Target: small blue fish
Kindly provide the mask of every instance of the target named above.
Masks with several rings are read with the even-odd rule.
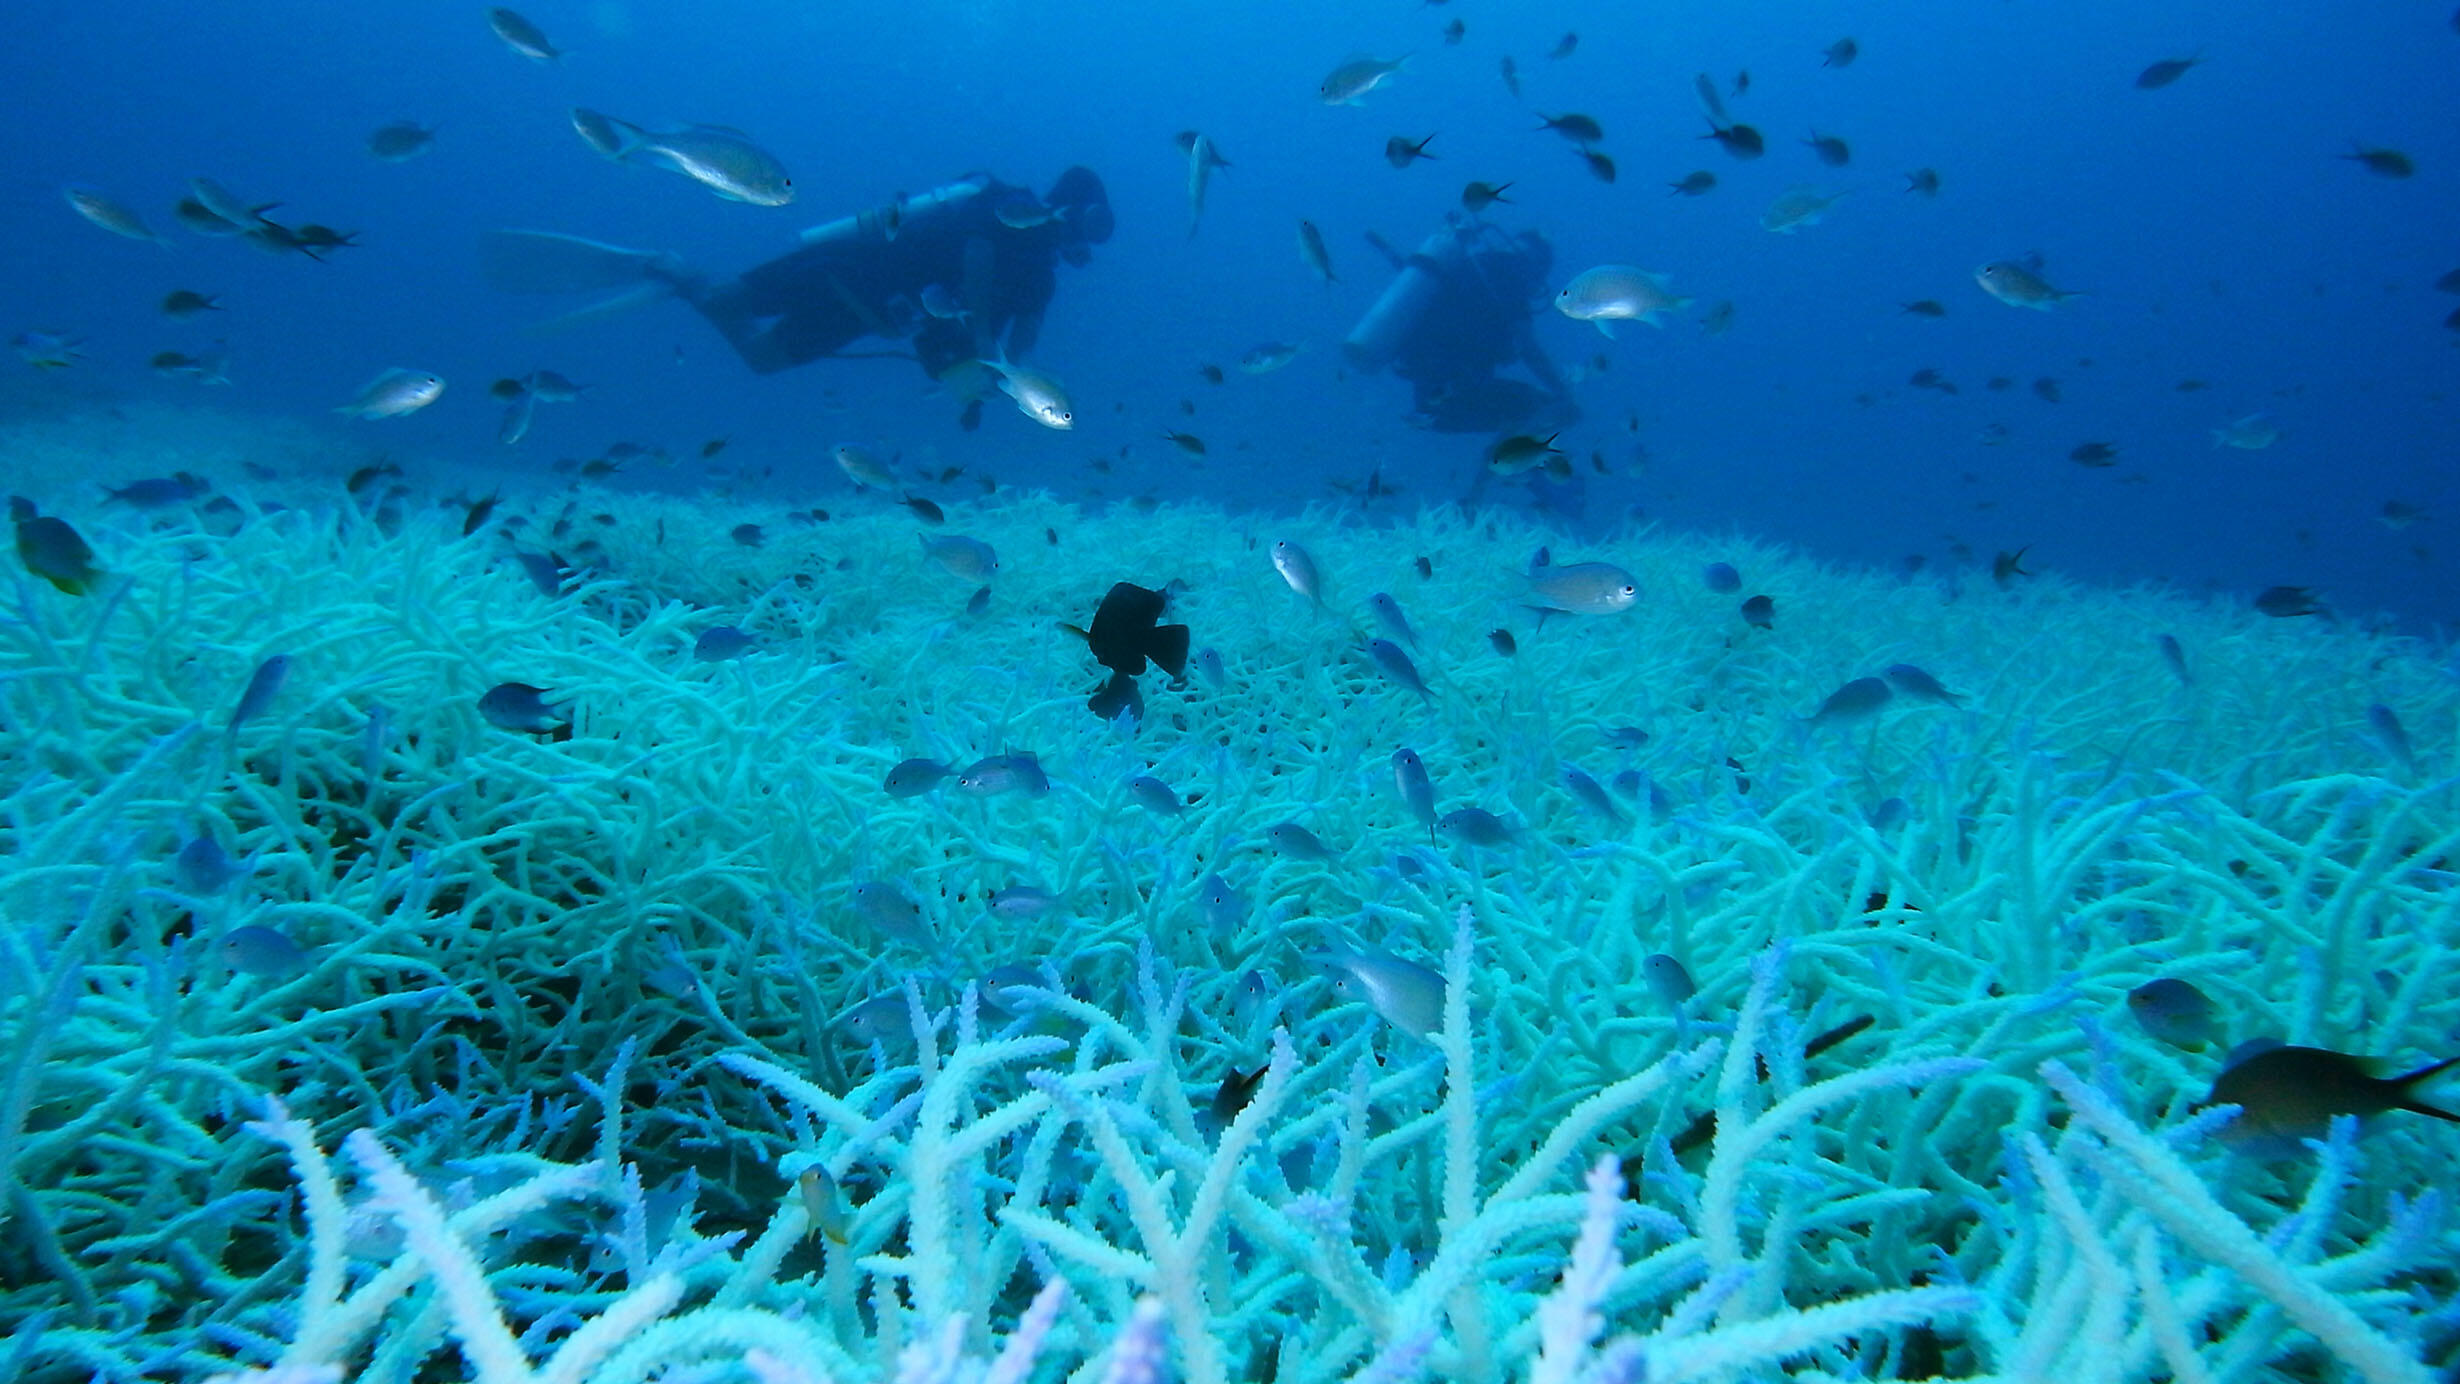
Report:
[[[1014,752],[983,758],[958,774],[957,785],[961,790],[980,797],[1013,792],[1035,797],[1049,793],[1049,781],[1034,753]]]
[[[854,1006],[838,1018],[838,1024],[859,1042],[887,1046],[914,1041],[911,1012],[905,993],[899,991],[870,998]]]
[[[1432,696],[1406,652],[1390,640],[1378,638],[1368,641],[1366,648],[1371,658],[1387,677],[1404,688],[1416,693],[1426,702],[1431,703]]]
[[[1427,828],[1432,839],[1438,816],[1433,785],[1421,758],[1412,748],[1402,747],[1394,752],[1392,759],[1397,787],[1410,812]]]
[[[1376,592],[1369,597],[1369,606],[1379,623],[1395,640],[1415,649],[1419,646],[1414,633],[1396,598],[1387,593]]]
[[[276,654],[263,659],[254,671],[235,708],[226,727],[226,735],[234,738],[245,725],[265,712],[279,693],[292,663],[290,655]]]
[[[925,758],[911,758],[900,762],[887,775],[883,786],[891,797],[901,799],[917,797],[933,790],[955,771],[939,761]]]
[[[167,477],[142,478],[122,487],[105,487],[106,500],[142,510],[158,510],[189,503],[209,492],[212,486],[205,479],[184,470]]]
[[[1061,905],[1059,897],[1048,890],[1032,885],[1018,884],[992,893],[989,898],[990,911],[997,917],[1014,920],[1033,919],[1050,913]]]
[[[1892,796],[1883,800],[1872,808],[1865,817],[1874,830],[1884,832],[1890,830],[1910,819],[1912,812],[1910,804],[1902,797]]]
[[[1025,987],[1054,988],[1053,983],[1036,968],[1020,963],[1006,963],[987,971],[978,983],[978,993],[982,1004],[999,1013],[1012,1017],[1030,1012],[1037,1006],[1021,992]]]
[[[1316,835],[1300,824],[1285,821],[1269,827],[1265,834],[1275,851],[1285,858],[1313,862],[1327,862],[1333,859],[1333,852]]]
[[[553,599],[561,595],[563,586],[570,574],[570,569],[558,558],[553,555],[516,551],[514,557],[527,578],[543,597]]]
[[[1578,767],[1565,765],[1562,772],[1563,782],[1574,799],[1589,811],[1616,825],[1621,825],[1627,818],[1597,781]]]
[[[2147,1034],[2160,1041],[2187,1051],[2201,1051],[2218,1037],[2217,1009],[2209,997],[2189,982],[2167,977],[2156,979],[2130,991],[2125,1000],[2130,1011]]]
[[[1873,718],[1894,697],[1889,685],[1880,679],[1867,677],[1851,680],[1828,696],[1809,720],[1813,728],[1853,725]]]
[[[2158,647],[2166,663],[2182,686],[2193,686],[2194,679],[2189,669],[2181,644],[2174,635],[2164,633],[2158,637]]]
[[[1488,639],[1490,646],[1499,656],[1512,657],[1517,653],[1517,642],[1508,629],[1498,628],[1489,632]]]
[[[969,598],[964,608],[964,613],[969,616],[979,616],[988,610],[992,599],[992,587],[985,585],[977,588]]]
[[[1776,611],[1773,598],[1763,593],[1747,599],[1740,607],[1740,612],[1746,623],[1752,627],[1763,630],[1773,630]]]
[[[888,940],[903,943],[929,951],[935,941],[930,921],[917,901],[898,885],[885,881],[870,881],[855,885],[852,891],[853,910],[858,919]]]
[[[1221,656],[1217,650],[1210,646],[1198,651],[1194,656],[1193,662],[1199,677],[1209,690],[1219,692],[1227,689],[1226,670]]]
[[[1131,795],[1140,806],[1158,815],[1177,816],[1182,812],[1184,806],[1177,794],[1170,786],[1151,776],[1138,776],[1131,779],[1127,785]]]
[[[974,538],[952,535],[916,535],[925,555],[956,577],[980,583],[988,583],[1000,569],[993,546]]]
[[[2370,731],[2384,751],[2403,772],[2414,775],[2416,771],[2416,762],[2411,742],[2398,716],[2387,704],[2375,703],[2367,707],[2366,718]]]
[[[1428,1041],[1441,1028],[1446,985],[1440,974],[1424,966],[1383,952],[1333,952],[1317,959],[1343,973],[1335,982],[1334,990],[1346,998],[1364,999],[1383,1019],[1415,1038]]]
[[[1320,608],[1322,603],[1322,585],[1318,570],[1311,556],[1301,545],[1289,540],[1275,542],[1270,554],[1274,568],[1293,591],[1308,598],[1311,604]]]
[[[1629,751],[1644,747],[1650,740],[1650,733],[1643,728],[1628,725],[1606,729],[1603,733],[1604,742],[1610,748]]]
[[[702,632],[695,640],[694,656],[697,661],[711,663],[728,661],[741,657],[758,647],[758,640],[736,626],[716,626]]]
[[[1251,913],[1250,901],[1235,889],[1219,873],[1210,873],[1200,882],[1198,894],[1198,911],[1209,929],[1218,937],[1232,934],[1247,921]]]
[[[257,925],[244,925],[225,932],[220,943],[223,959],[233,970],[269,980],[289,980],[311,969],[308,954],[289,937],[273,929]]]
[[[1952,706],[1961,706],[1964,698],[1946,688],[1930,674],[1918,666],[1899,663],[1885,669],[1885,678],[1895,691],[1913,700]]]
[[[200,829],[196,836],[183,844],[173,858],[173,873],[183,889],[192,895],[209,896],[217,894],[248,873],[247,867],[233,861],[221,847],[210,831]]]
[[[361,738],[360,750],[363,775],[371,784],[382,778],[384,754],[389,738],[389,708],[380,703],[371,704]]]
[[[1438,818],[1435,826],[1438,833],[1473,847],[1492,849],[1507,847],[1514,842],[1514,830],[1500,818],[1487,810],[1473,806],[1457,809]]]
[[[1647,956],[1642,963],[1642,977],[1653,996],[1670,1008],[1679,1009],[1696,994],[1696,986],[1689,972],[1676,958],[1663,952]]]
[[[509,682],[491,688],[478,700],[478,710],[488,723],[500,729],[538,735],[568,736],[571,728],[569,721],[546,704],[544,690],[528,684]]]
[[[1716,562],[1706,566],[1703,571],[1703,579],[1708,591],[1721,594],[1730,594],[1740,589],[1741,579],[1738,570],[1725,562]]]

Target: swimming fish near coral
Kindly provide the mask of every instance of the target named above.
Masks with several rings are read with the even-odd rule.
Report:
[[[1315,563],[1310,554],[1298,543],[1287,539],[1276,541],[1271,551],[1271,560],[1275,569],[1292,590],[1308,598],[1312,604],[1320,607],[1322,602],[1322,583]]]
[[[1445,993],[1444,977],[1427,967],[1386,953],[1338,951],[1320,955],[1317,960],[1342,973],[1335,981],[1334,989],[1346,998],[1364,999],[1386,1022],[1423,1041],[1431,1041],[1441,1026]]]
[[[1829,695],[1809,719],[1812,728],[1852,725],[1870,719],[1891,701],[1894,694],[1888,683],[1878,678],[1865,677],[1851,680]]]
[[[1899,663],[1886,668],[1884,676],[1895,692],[1914,700],[1950,706],[1962,705],[1963,696],[1949,690],[1928,672],[1915,665]]]
[[[1133,680],[1151,664],[1159,666],[1175,681],[1184,679],[1191,635],[1184,624],[1159,625],[1167,606],[1166,593],[1119,581],[1106,593],[1088,628],[1061,626],[1085,640],[1099,664],[1113,673],[1088,704],[1107,721],[1127,709],[1141,718],[1142,703]]]
[[[2219,1035],[2216,1005],[2202,990],[2187,981],[2166,977],[2152,980],[2129,991],[2126,1000],[2129,1011],[2147,1034],[2160,1041],[2186,1051],[2201,1051]]]
[[[1397,788],[1412,815],[1426,827],[1432,839],[1438,817],[1433,786],[1422,759],[1413,749],[1406,746],[1396,749],[1392,757]]]
[[[2221,1133],[2222,1140],[2263,1156],[2294,1154],[2300,1140],[2324,1138],[2332,1117],[2345,1114],[2363,1117],[2402,1110],[2460,1124],[2460,1114],[2425,1100],[2415,1089],[2460,1061],[2451,1057],[2394,1077],[2376,1077],[2374,1060],[2315,1047],[2278,1046],[2254,1053],[2228,1066],[2217,1078],[2204,1105],[2238,1105],[2243,1113]]]
[[[488,723],[500,729],[536,735],[548,735],[558,741],[569,739],[573,729],[570,721],[547,704],[545,690],[525,683],[507,682],[488,689],[478,700],[478,710]]]
[[[1533,564],[1524,577],[1527,584],[1524,601],[1537,611],[1590,615],[1608,615],[1626,612],[1636,604],[1639,593],[1635,579],[1625,570],[1610,563],[1593,562],[1565,565]]]
[[[63,519],[40,514],[33,503],[22,497],[11,497],[9,504],[18,556],[28,571],[68,595],[88,595],[104,574],[95,564],[95,553],[79,533]]]
[[[956,771],[938,760],[924,758],[909,758],[896,764],[884,779],[883,787],[891,797],[903,799],[920,796],[937,788],[941,781],[953,775]]]
[[[1035,754],[1020,751],[986,757],[967,767],[957,775],[957,785],[962,791],[978,796],[990,796],[1010,792],[1033,796],[1048,794],[1050,783]]]

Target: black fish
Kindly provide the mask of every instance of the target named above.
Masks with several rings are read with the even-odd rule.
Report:
[[[1185,625],[1159,625],[1168,601],[1164,593],[1121,581],[1112,587],[1101,602],[1088,629],[1080,631],[1097,661],[1114,675],[1089,698],[1088,707],[1098,716],[1109,721],[1125,710],[1141,719],[1142,701],[1133,679],[1151,664],[1160,666],[1173,680],[1183,679],[1189,651],[1189,631]]]
[[[1211,1101],[1208,1114],[1218,1126],[1226,1127],[1247,1107],[1270,1066],[1259,1066],[1251,1073],[1242,1074],[1234,1066],[1229,1069]]]
[[[1728,154],[1739,159],[1756,159],[1765,153],[1765,139],[1755,127],[1740,124],[1722,125],[1712,121],[1710,133],[1701,137],[1716,141]]]
[[[2460,1115],[2424,1100],[2413,1088],[2460,1062],[2450,1058],[2395,1077],[2376,1077],[2369,1059],[2313,1047],[2279,1046],[2242,1059],[2219,1074],[2205,1105],[2235,1104],[2243,1110],[2238,1122],[2221,1136],[2227,1141],[2294,1149],[2294,1140],[2325,1138],[2331,1118],[2341,1114],[2368,1116],[2399,1110],[2460,1123]]]
[[[2313,589],[2300,586],[2281,585],[2265,589],[2254,599],[2254,606],[2260,612],[2272,618],[2292,618],[2322,613],[2324,607]]]

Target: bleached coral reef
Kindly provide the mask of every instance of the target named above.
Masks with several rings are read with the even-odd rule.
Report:
[[[1438,510],[1383,529],[1178,508],[1092,515],[1028,494],[951,507],[949,525],[999,550],[988,609],[922,552],[904,513],[861,506],[814,524],[757,505],[603,495],[515,501],[477,534],[414,494],[391,516],[301,480],[238,490],[220,515],[105,516],[64,501],[112,577],[74,598],[11,570],[0,637],[0,1359],[22,1379],[697,1380],[1721,1380],[1765,1376],[2427,1380],[2453,1360],[2452,1130],[2397,1114],[2280,1161],[2228,1151],[2226,1111],[2197,1111],[2227,1043],[2254,1035],[2422,1061],[2457,1035],[2451,669],[2404,641],[2045,581],[2005,593],[1836,571],[1751,546],[1633,534],[1583,550],[1508,520]],[[1149,674],[1141,727],[1097,721],[1082,626],[1110,582],[1180,580],[1171,611],[1222,664],[1176,688]],[[1515,576],[1545,542],[1629,566],[1645,596],[1627,615],[1530,619]],[[2224,1042],[2181,1052],[2135,1027],[2122,996],[2156,974],[2190,978],[2222,1004]],[[1048,792],[888,794],[892,765],[1037,751]],[[1813,715],[1832,690],[1907,662],[1961,694],[1841,724]],[[1430,835],[1391,784],[1400,745],[1425,759],[1445,805],[1495,812],[1503,844]],[[1431,696],[1396,686],[1360,651],[1375,590],[1406,607]],[[568,739],[491,725],[478,697],[502,682],[536,685],[574,722]],[[1695,574],[1713,556],[1777,599],[1775,629],[1753,629]],[[1310,546],[1328,587],[1321,612],[1283,586],[1263,554],[1280,537]],[[233,717],[251,670],[277,652],[292,664],[270,707]],[[2415,746],[2391,757],[2363,734],[2370,703],[2397,707]],[[758,641],[743,658],[698,661],[694,636],[726,624]],[[589,553],[553,595],[509,557]],[[1699,989],[1672,1004],[1643,977],[1652,953],[1677,960]],[[1275,851],[1267,830],[1288,821],[1322,839],[1322,860]],[[1566,790],[1566,767],[1611,785],[1601,801]]]

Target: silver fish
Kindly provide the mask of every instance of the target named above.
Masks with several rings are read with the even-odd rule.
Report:
[[[926,556],[955,576],[978,583],[989,581],[999,570],[999,563],[991,545],[976,539],[960,535],[918,535],[918,539]]]
[[[1542,610],[1587,615],[1604,615],[1624,612],[1635,606],[1639,594],[1635,579],[1626,571],[1610,563],[1594,562],[1559,566],[1535,566],[1526,574],[1528,603]]]
[[[852,444],[842,444],[833,449],[832,458],[843,474],[858,488],[896,490],[899,484],[883,462],[866,449]]]
[[[898,885],[885,881],[870,881],[856,884],[852,891],[853,911],[860,920],[887,939],[928,950],[934,946],[935,940],[930,921],[917,901]]]
[[[136,212],[94,187],[72,183],[62,190],[68,204],[78,215],[99,228],[127,238],[150,242],[169,249],[169,243],[149,227]]]
[[[446,382],[434,373],[398,368],[383,371],[371,381],[352,402],[338,407],[333,411],[365,419],[375,420],[400,417],[420,410],[435,402],[445,390]]]
[[[1013,399],[1022,413],[1046,427],[1056,430],[1070,430],[1073,426],[1072,404],[1063,386],[1049,374],[1031,368],[1014,365],[1002,359],[982,362],[997,373],[1000,389]]]
[[[1558,311],[1573,320],[1591,322],[1604,336],[1613,337],[1613,321],[1636,320],[1653,327],[1662,327],[1661,316],[1678,311],[1695,300],[1671,293],[1666,276],[1629,266],[1611,264],[1598,266],[1576,276],[1558,293],[1555,302]]]
[[[1432,696],[1406,652],[1390,640],[1377,638],[1368,641],[1366,648],[1371,659],[1385,675],[1400,686],[1417,694],[1426,702],[1432,703]]]
[[[1318,97],[1326,105],[1355,104],[1359,99],[1381,86],[1402,69],[1407,58],[1386,61],[1368,57],[1357,57],[1345,61],[1330,72],[1319,85]]]
[[[1442,1024],[1446,984],[1441,975],[1429,968],[1384,952],[1343,952],[1327,953],[1318,959],[1346,974],[1335,985],[1336,992],[1363,999],[1386,1021],[1419,1040],[1431,1040]]]
[[[552,61],[562,56],[539,27],[522,15],[508,8],[497,7],[488,11],[489,26],[496,36],[519,55],[540,62]]]
[[[1270,555],[1274,568],[1294,591],[1308,598],[1313,605],[1321,606],[1321,583],[1314,560],[1302,546],[1290,540],[1280,540],[1275,543]]]
[[[784,206],[794,199],[792,180],[782,163],[740,131],[724,126],[696,125],[644,135],[623,145],[618,158],[645,160],[686,176],[725,199],[765,207]]]
[[[1238,368],[1246,373],[1255,374],[1269,373],[1288,365],[1302,349],[1298,345],[1275,341],[1260,344],[1244,354],[1238,363]]]
[[[2073,292],[2057,289],[2042,277],[2043,264],[2037,255],[2022,261],[1994,261],[1976,268],[1975,277],[1980,287],[1991,296],[2009,305],[2049,312],[2065,300],[2079,295]]]
[[[1298,238],[1302,260],[1327,286],[1337,281],[1322,234],[1312,221],[1301,219],[1298,224]]]
[[[1421,757],[1412,749],[1401,746],[1392,757],[1397,788],[1410,811],[1428,830],[1432,838],[1438,816],[1433,785]]]

